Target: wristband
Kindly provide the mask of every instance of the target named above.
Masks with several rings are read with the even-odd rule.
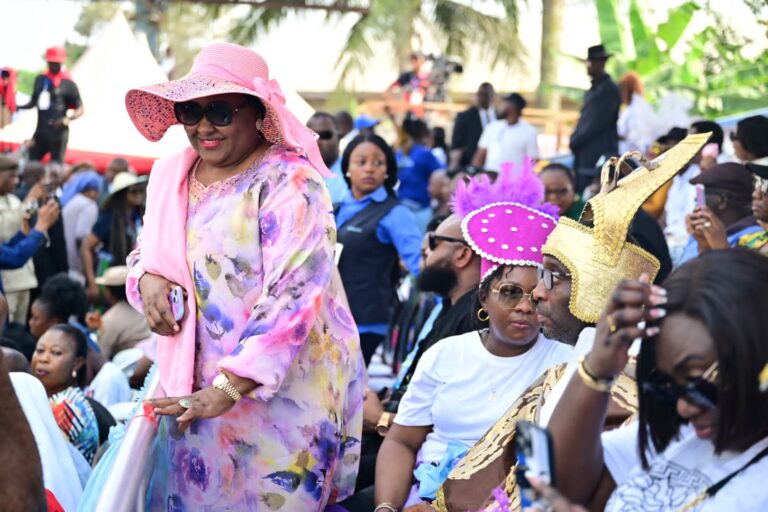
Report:
[[[399,510],[392,504],[388,502],[384,502],[377,505],[373,512],[377,512],[385,511],[389,512],[399,512]]]

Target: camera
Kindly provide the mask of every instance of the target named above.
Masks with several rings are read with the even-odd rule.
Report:
[[[457,60],[453,60],[443,55],[428,54],[426,58],[432,65],[429,81],[430,85],[426,95],[427,101],[447,101],[447,95],[445,91],[445,86],[450,76],[454,73],[462,74],[464,70],[463,64]]]

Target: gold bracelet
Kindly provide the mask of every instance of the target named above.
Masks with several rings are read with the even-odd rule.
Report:
[[[578,373],[583,383],[589,388],[602,393],[610,394],[616,381],[615,379],[599,379],[591,374],[586,367],[585,357],[583,356],[579,358]]]

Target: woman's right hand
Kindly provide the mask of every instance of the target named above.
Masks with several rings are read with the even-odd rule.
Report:
[[[164,336],[170,336],[178,333],[181,328],[178,322],[174,318],[170,305],[169,299],[169,295],[172,289],[178,285],[158,275],[154,274],[146,273],[141,278],[139,282],[139,290],[144,307],[144,311],[150,328],[154,333]]]
[[[624,280],[618,286],[597,325],[595,338],[592,350],[586,357],[586,366],[595,377],[602,379],[612,379],[620,373],[627,364],[629,347],[635,339],[653,336],[659,333],[656,326],[642,328],[637,324],[662,319],[667,311],[660,307],[666,303],[666,289],[650,284],[650,277],[645,273],[639,280]]]

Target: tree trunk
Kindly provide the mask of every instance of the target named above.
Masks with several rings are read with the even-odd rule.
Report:
[[[542,0],[543,7],[541,55],[540,68],[540,84],[538,94],[538,103],[540,107],[556,111],[560,110],[560,94],[550,88],[557,84],[559,78],[558,73],[561,48],[562,23],[565,0]]]

